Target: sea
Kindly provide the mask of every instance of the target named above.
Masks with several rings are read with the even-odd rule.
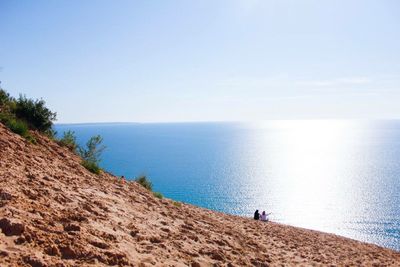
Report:
[[[380,121],[312,120],[283,120],[281,121],[177,123],[116,123],[82,124],[58,124],[54,127],[60,137],[64,131],[71,130],[75,132],[79,144],[83,146],[92,135],[102,135],[106,148],[102,155],[101,167],[111,173],[131,179],[145,174],[152,182],[154,191],[160,192],[167,198],[230,214],[251,217],[256,209],[270,213],[270,220],[281,223],[336,234],[400,251],[400,121],[392,120]]]

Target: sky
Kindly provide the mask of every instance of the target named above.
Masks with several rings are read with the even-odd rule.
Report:
[[[57,112],[58,123],[111,122],[173,122],[196,121],[253,121],[275,119],[400,119],[400,2],[396,0],[302,0],[219,0],[187,1],[183,0],[109,1],[96,0],[72,1],[26,1],[0,0],[0,86],[16,97],[21,93],[31,98],[44,98],[48,107]]]

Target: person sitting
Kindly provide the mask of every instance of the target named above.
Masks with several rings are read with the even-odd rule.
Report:
[[[260,220],[263,221],[267,222],[269,220],[268,215],[270,215],[265,213],[267,212],[263,211],[261,215],[261,216]]]
[[[256,210],[254,214],[254,220],[259,220],[260,216],[260,215],[258,210]]]

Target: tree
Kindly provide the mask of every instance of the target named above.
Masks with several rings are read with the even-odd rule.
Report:
[[[25,95],[20,95],[16,101],[15,114],[19,119],[22,119],[27,122],[30,127],[44,133],[51,133],[53,123],[56,119],[56,113],[48,109],[45,105],[45,101],[41,99],[39,100],[28,99]]]
[[[78,147],[78,152],[80,156],[81,156],[83,160],[88,162],[97,164],[99,163],[101,159],[100,158],[101,154],[106,147],[100,144],[103,142],[103,138],[99,135],[90,138],[86,144],[86,148]]]

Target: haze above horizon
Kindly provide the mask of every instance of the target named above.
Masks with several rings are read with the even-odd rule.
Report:
[[[318,1],[314,0],[296,1],[262,1],[254,0],[210,1],[89,1],[0,1],[0,29],[2,38],[0,45],[0,74],[1,86],[15,96],[21,93],[33,98],[43,98],[51,109],[58,112],[58,123],[70,123],[116,121],[139,122],[228,121],[249,121],[275,119],[400,119],[400,15],[400,3],[394,0],[374,1]]]

